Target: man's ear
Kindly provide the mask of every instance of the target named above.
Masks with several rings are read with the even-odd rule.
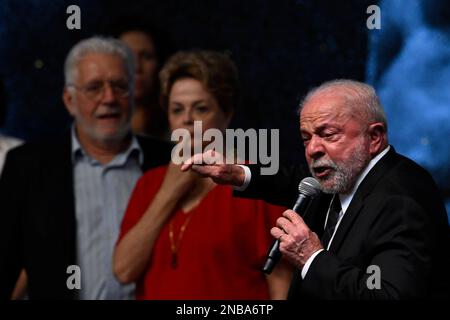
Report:
[[[369,125],[368,132],[369,138],[370,140],[369,153],[373,156],[377,155],[379,152],[383,150],[387,142],[386,133],[386,129],[384,124],[380,122],[376,122]]]
[[[65,106],[70,115],[74,116],[75,110],[75,103],[73,95],[67,87],[65,87],[63,91],[62,98]]]

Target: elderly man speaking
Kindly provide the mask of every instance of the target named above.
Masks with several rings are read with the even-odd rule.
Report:
[[[94,37],[80,42],[71,49],[65,61],[65,84],[63,99],[67,109],[74,119],[72,129],[63,140],[39,144],[26,144],[8,155],[0,185],[1,220],[0,245],[0,297],[9,298],[20,269],[25,268],[28,278],[28,298],[77,299],[124,299],[133,298],[133,285],[123,286],[114,278],[112,270],[112,256],[120,225],[130,194],[143,171],[165,163],[170,159],[170,145],[153,139],[133,136],[130,130],[130,120],[133,104],[134,65],[132,54],[125,45],[114,39]]]
[[[279,240],[281,253],[298,269],[291,283],[290,298],[325,299],[385,299],[440,298],[449,297],[449,228],[444,205],[434,181],[426,171],[414,162],[396,153],[393,147],[388,144],[386,118],[373,88],[365,84],[350,80],[336,80],[324,84],[310,92],[302,103],[300,117],[300,129],[305,148],[305,154],[310,173],[317,179],[324,194],[319,197],[319,205],[303,219],[292,210],[285,211],[271,231],[273,237]],[[290,186],[297,185],[308,172],[299,168],[292,170],[284,168],[277,175],[262,177],[255,168],[222,164],[212,165],[193,164],[209,154],[195,156],[186,162],[181,170],[191,169],[222,183],[230,183],[241,188],[240,196],[265,197],[264,189],[270,190],[270,195],[267,199],[274,202],[292,201]]]

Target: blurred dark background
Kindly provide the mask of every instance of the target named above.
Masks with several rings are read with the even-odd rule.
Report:
[[[229,52],[239,68],[242,86],[243,100],[232,125],[241,128],[281,128],[281,142],[288,142],[282,148],[281,158],[287,161],[296,161],[302,152],[298,131],[298,121],[296,114],[297,103],[309,88],[326,80],[341,77],[364,79],[367,50],[366,8],[361,1],[352,1],[337,5],[332,1],[286,1],[264,0],[238,1],[231,0],[207,1],[108,1],[102,0],[80,1],[28,0],[22,1],[2,0],[0,23],[0,72],[5,80],[10,103],[4,132],[29,140],[62,134],[70,120],[66,113],[61,100],[63,81],[63,61],[70,47],[79,40],[102,31],[102,26],[123,13],[138,13],[145,16],[166,33],[174,49],[203,48]],[[66,25],[66,7],[76,3],[81,9],[81,30],[67,30]]]
[[[4,79],[8,102],[8,111],[1,132],[30,141],[57,136],[64,133],[70,122],[61,100],[63,81],[63,61],[70,47],[81,39],[100,33],[104,26],[120,15],[137,13],[146,17],[164,32],[173,50],[195,48],[219,50],[230,54],[240,70],[243,98],[232,124],[233,128],[280,128],[280,162],[285,163],[296,163],[303,157],[296,112],[300,100],[309,88],[334,78],[349,78],[371,82],[379,91],[390,122],[390,139],[396,149],[426,166],[434,175],[446,197],[450,198],[450,89],[449,3],[443,0],[422,1],[418,0],[372,1],[278,0],[190,0],[136,0],[118,1],[96,0],[0,0],[0,76]],[[381,8],[381,30],[370,30],[366,27],[367,7],[377,3]],[[67,6],[77,4],[81,9],[81,30],[67,30]]]

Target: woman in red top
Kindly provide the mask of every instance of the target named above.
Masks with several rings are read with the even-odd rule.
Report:
[[[231,186],[216,185],[211,179],[204,179],[191,172],[181,172],[179,166],[172,164],[148,171],[138,182],[132,195],[122,223],[121,233],[114,256],[114,271],[118,279],[124,283],[137,282],[136,298],[144,299],[282,299],[286,297],[292,269],[282,261],[269,276],[265,276],[261,270],[272,241],[269,231],[285,208],[270,205],[258,200],[233,198]],[[171,130],[183,128],[188,130],[193,138],[194,121],[202,121],[202,131],[215,127],[224,133],[233,113],[237,98],[237,71],[231,60],[223,54],[205,51],[179,52],[171,57],[161,72],[163,101],[168,111]]]

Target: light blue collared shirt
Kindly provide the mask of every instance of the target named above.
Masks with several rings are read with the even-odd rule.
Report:
[[[134,299],[134,284],[128,285],[122,285],[115,279],[112,268],[113,256],[113,251],[119,234],[121,222],[132,191],[137,181],[142,174],[141,165],[143,161],[143,152],[134,135],[129,147],[104,166],[85,152],[79,142],[73,128],[72,130],[72,158],[74,177],[74,189],[76,224],[77,263],[81,271],[81,288],[79,292],[79,299]]]

